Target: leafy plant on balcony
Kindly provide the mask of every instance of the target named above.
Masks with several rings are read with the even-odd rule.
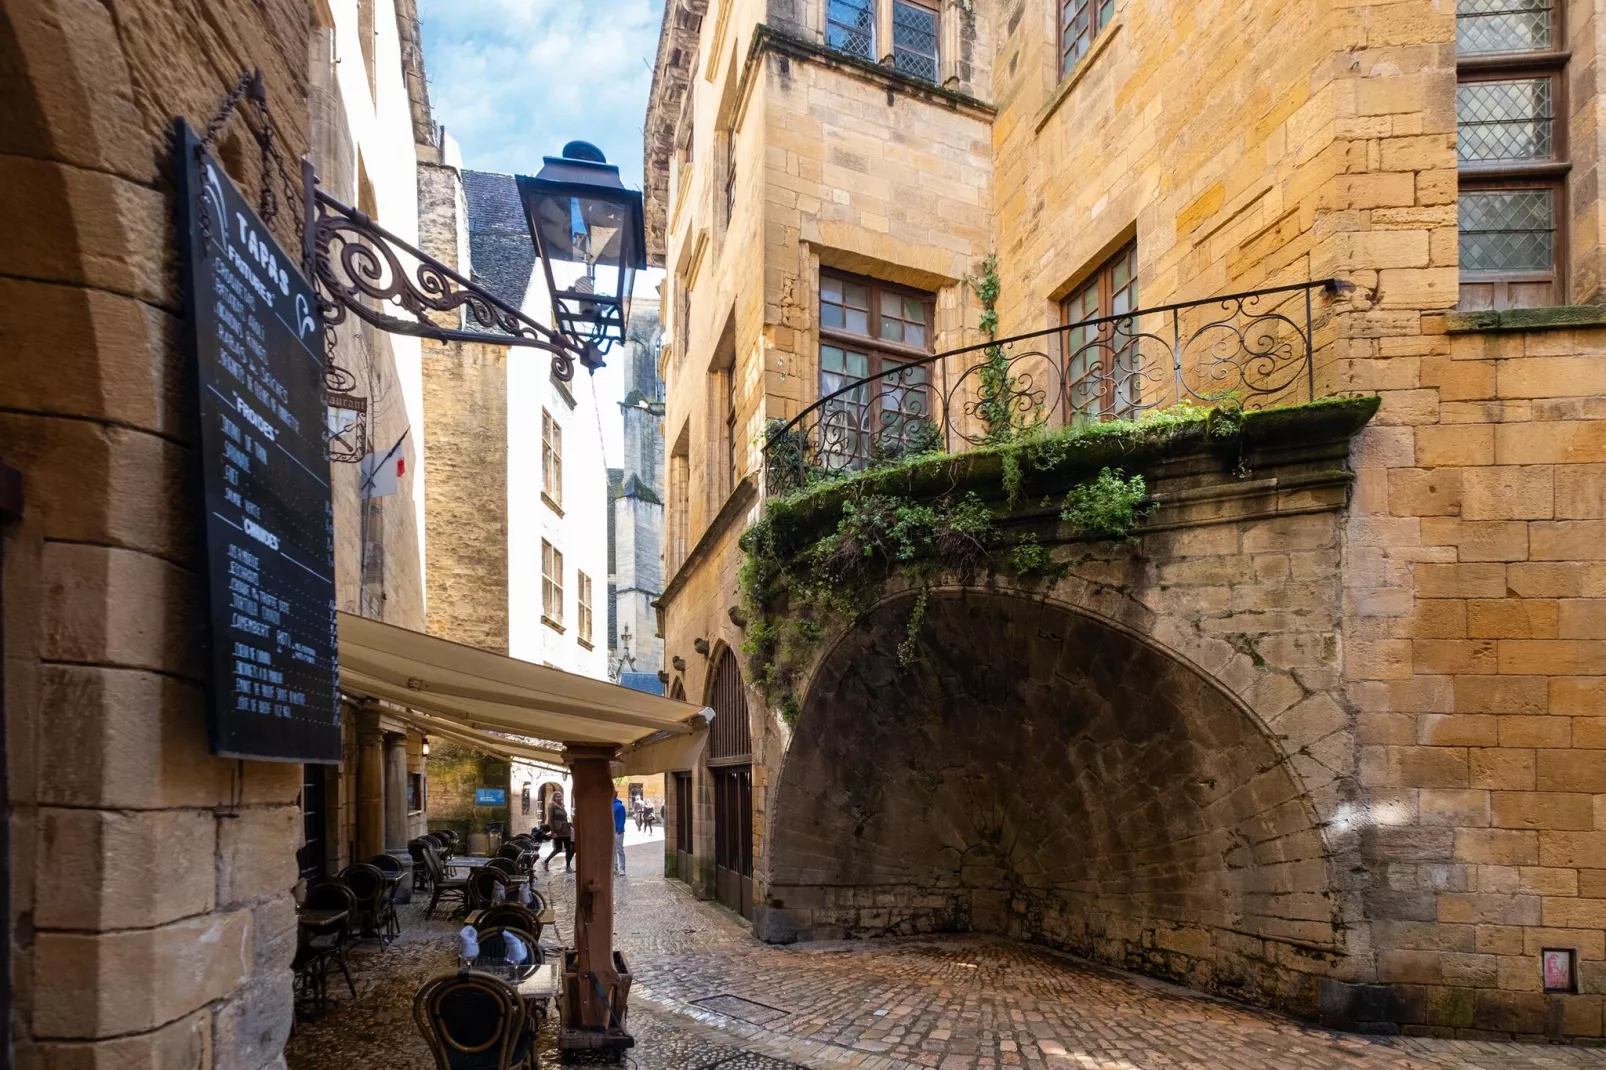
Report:
[[[1007,442],[1016,436],[1017,428],[1014,410],[1017,391],[1015,380],[1009,375],[1009,361],[1003,346],[991,345],[984,350],[984,360],[978,372],[979,383],[976,413],[987,427],[986,441],[990,443]],[[999,322],[996,304],[1001,291],[996,255],[990,255],[982,261],[981,275],[967,279],[983,308],[978,326],[991,339],[996,339]]]
[[[1071,488],[1064,501],[1060,518],[1073,524],[1078,534],[1086,537],[1131,540],[1132,532],[1154,507],[1148,499],[1147,483],[1141,475],[1126,476],[1120,468],[1104,467],[1096,480]]]

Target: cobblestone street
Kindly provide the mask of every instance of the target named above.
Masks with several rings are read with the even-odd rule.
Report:
[[[1187,993],[1173,987],[1089,966],[1031,946],[983,937],[945,937],[771,947],[756,942],[725,911],[692,898],[661,878],[661,842],[628,848],[631,875],[618,888],[618,941],[635,973],[629,1024],[638,1042],[631,1063],[642,1070],[782,1070],[789,1067],[935,1068],[961,1070],[1019,1066],[1056,1070],[1126,1070],[1229,1066],[1236,1070],[1606,1070],[1606,1050],[1457,1040],[1358,1037],[1311,1028],[1277,1015]],[[342,993],[336,1009],[315,1024],[300,1026],[287,1052],[291,1070],[358,1067],[430,1070],[430,1057],[411,1020],[412,995],[426,976],[452,968],[454,922],[424,921],[417,901],[404,910],[405,936],[388,950],[367,943],[351,955],[360,995],[355,1005]],[[558,938],[569,934],[572,879],[555,873],[545,880],[559,917]],[[542,1033],[542,1059],[555,1064],[555,1039],[550,1021]]]

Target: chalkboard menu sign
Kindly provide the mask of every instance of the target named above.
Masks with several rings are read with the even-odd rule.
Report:
[[[177,124],[180,241],[187,344],[198,390],[199,447],[204,493],[210,682],[208,694],[210,749],[222,756],[335,764],[341,758],[331,489],[325,441],[323,328],[313,290],[214,157],[202,150],[193,130],[181,120]]]

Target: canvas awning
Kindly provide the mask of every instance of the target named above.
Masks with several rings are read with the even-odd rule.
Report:
[[[544,762],[562,759],[552,749],[491,734],[504,733],[562,744],[610,744],[623,747],[644,739],[692,737],[706,727],[699,708],[683,701],[656,696],[342,612],[338,616],[341,691],[354,696],[380,699],[411,712],[420,727],[493,753]]]

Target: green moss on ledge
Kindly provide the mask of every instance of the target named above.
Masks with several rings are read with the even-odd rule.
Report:
[[[759,522],[741,537],[745,556],[741,576],[751,677],[789,724],[801,710],[796,685],[824,636],[876,603],[895,581],[918,592],[900,660],[915,658],[925,593],[941,572],[969,576],[1007,574],[1025,584],[1053,582],[1063,571],[1032,531],[1005,531],[1026,514],[1048,513],[1070,522],[1082,538],[1128,538],[1150,507],[1142,477],[1125,475],[1179,456],[1209,452],[1244,475],[1249,452],[1354,434],[1378,412],[1379,397],[1324,399],[1300,405],[1250,411],[1186,406],[1154,412],[1137,421],[1115,421],[1031,432],[956,454],[925,454],[813,484],[800,492],[770,499]]]

